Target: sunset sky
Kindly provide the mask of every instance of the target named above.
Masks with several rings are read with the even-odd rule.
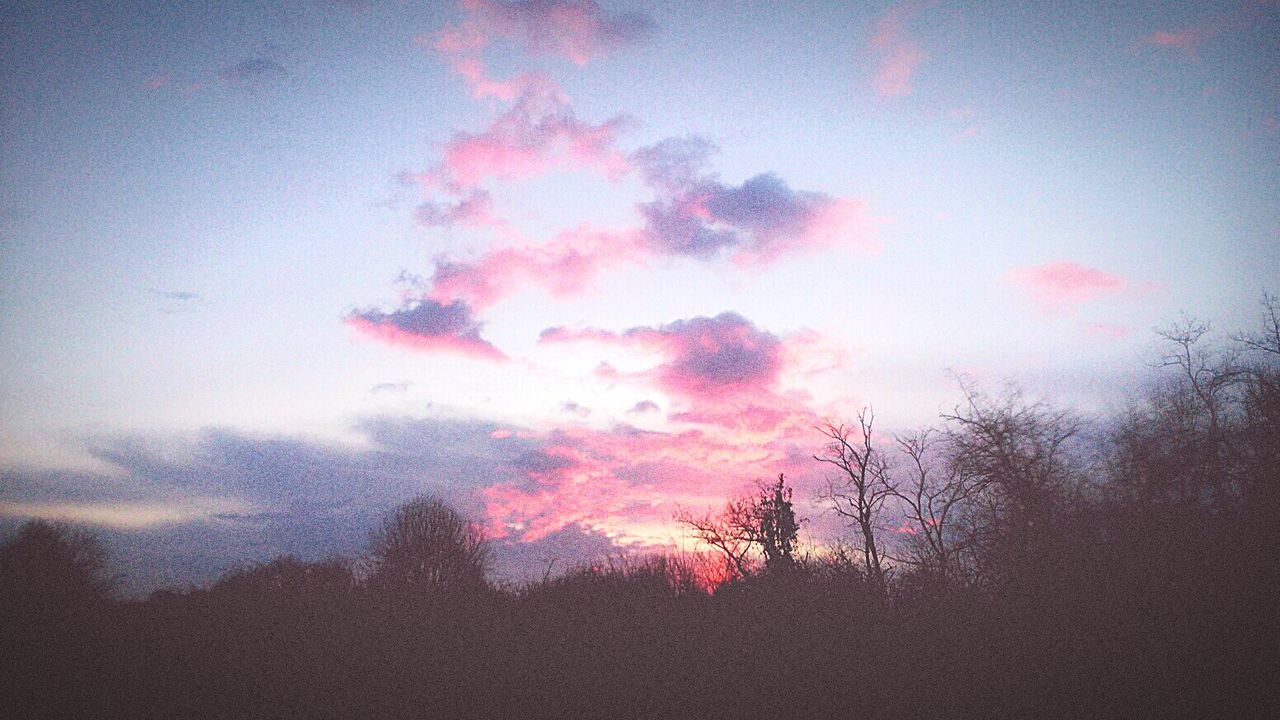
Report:
[[[886,433],[933,422],[959,399],[958,375],[996,389],[1007,381],[1092,417],[1122,408],[1159,354],[1155,329],[1191,311],[1225,332],[1249,323],[1262,291],[1280,291],[1280,2],[885,3],[302,0],[278,3],[5,2],[0,41],[0,527],[38,516],[82,522],[106,535],[127,588],[207,582],[226,568],[288,552],[310,559],[359,553],[378,517],[420,491],[440,495],[485,526],[508,577],[626,549],[680,545],[673,512],[714,508],[760,479],[789,474],[813,542],[830,542],[839,528],[817,501],[821,419],[848,420],[869,404]]]

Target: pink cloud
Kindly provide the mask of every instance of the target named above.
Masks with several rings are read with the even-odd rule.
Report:
[[[709,260],[727,253],[738,264],[767,264],[786,254],[838,245],[875,249],[873,225],[862,202],[854,199],[834,198],[819,192],[794,190],[774,173],[761,173],[736,186],[724,184],[706,170],[707,159],[715,147],[703,139],[693,138],[670,138],[632,153],[630,161],[657,195],[656,199],[638,206],[645,220],[648,243],[655,254],[688,256]]]
[[[915,42],[899,42],[883,51],[877,65],[877,68],[872,80],[872,87],[880,96],[893,97],[909,95],[913,90],[911,82],[918,66],[929,57]]]
[[[443,304],[427,299],[406,301],[403,306],[388,313],[378,309],[355,311],[346,316],[346,322],[364,334],[389,344],[431,351],[453,352],[480,359],[499,361],[507,359],[504,354],[479,335],[483,325],[473,319],[469,305],[460,301]]]
[[[1064,261],[1038,266],[1012,269],[1005,275],[1006,279],[1020,286],[1027,292],[1043,307],[1050,310],[1060,309],[1124,291],[1128,284],[1123,278],[1095,269]]]
[[[1242,4],[1236,9],[1213,16],[1201,22],[1172,30],[1157,30],[1133,43],[1135,48],[1150,47],[1173,48],[1180,50],[1192,59],[1198,57],[1198,51],[1206,42],[1226,32],[1246,28],[1254,24],[1267,7],[1278,4],[1268,0],[1254,0]]]
[[[469,15],[461,32],[504,38],[518,43],[526,52],[545,55],[559,55],[579,65],[618,49],[645,41],[657,27],[649,15],[639,12],[607,13],[593,0],[463,0],[462,5]]]
[[[782,344],[777,336],[759,329],[737,313],[725,312],[713,318],[697,317],[655,327],[635,327],[618,334],[596,329],[574,330],[554,328],[543,331],[541,342],[561,342],[588,340],[636,346],[656,351],[665,357],[665,361],[648,372],[660,388],[676,396],[695,399],[720,398],[772,391],[777,384],[782,367]]]
[[[556,296],[563,297],[581,292],[606,268],[640,259],[643,255],[635,233],[607,231],[584,226],[563,232],[548,242],[540,245],[530,244],[493,250],[471,261],[437,260],[432,280],[431,297],[441,302],[462,298],[475,308],[487,308],[519,287],[530,284],[543,287]]]
[[[924,3],[908,1],[894,5],[877,22],[869,45],[876,59],[876,68],[872,78],[872,88],[880,95],[886,97],[897,97],[912,93],[912,80],[919,67],[929,56],[910,35],[905,25],[926,7]]]
[[[516,103],[480,133],[458,132],[443,147],[443,157],[438,165],[419,177],[436,187],[456,193],[489,179],[513,179],[540,175],[555,167],[597,169],[614,178],[626,170],[626,159],[614,146],[617,135],[627,125],[624,117],[615,117],[598,124],[583,123],[576,118],[566,98],[552,85],[535,83],[526,87]]]

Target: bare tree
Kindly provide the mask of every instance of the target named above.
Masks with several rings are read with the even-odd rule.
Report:
[[[727,571],[733,579],[745,578],[752,573],[752,555],[757,539],[749,498],[731,499],[717,516],[709,512],[699,518],[686,511],[676,513],[675,520],[689,528],[691,536],[721,553],[724,557]]]
[[[1182,432],[1174,440],[1183,451],[1182,461],[1190,472],[1185,502],[1198,503],[1206,499],[1220,509],[1229,504],[1236,492],[1229,471],[1228,429],[1230,412],[1237,391],[1248,377],[1240,361],[1240,349],[1216,347],[1208,342],[1210,324],[1184,315],[1179,323],[1157,331],[1170,345],[1159,366],[1177,371],[1175,383],[1163,392],[1162,405],[1181,420]],[[1249,337],[1265,347],[1265,336]]]
[[[885,575],[882,553],[877,541],[876,534],[879,513],[886,499],[894,495],[895,491],[890,477],[888,460],[873,442],[874,412],[869,408],[865,408],[858,414],[857,425],[846,425],[828,421],[817,429],[829,440],[822,454],[813,456],[817,460],[835,467],[841,472],[837,477],[828,479],[828,486],[824,498],[830,501],[835,512],[841,516],[851,520],[861,534],[862,542],[861,552],[865,571],[869,579],[883,587]]]
[[[419,496],[399,507],[371,537],[370,557],[373,568],[371,583],[378,588],[395,591],[411,591],[437,589],[473,589],[485,586],[489,560],[489,547],[480,528],[463,518],[460,514],[438,499]]]
[[[962,554],[970,548],[967,538],[957,536],[965,503],[971,499],[977,486],[973,479],[961,471],[957,464],[937,459],[936,450],[941,441],[937,429],[927,428],[902,436],[895,436],[895,440],[907,463],[906,480],[889,486],[891,494],[903,504],[905,520],[912,524],[909,535],[911,557],[905,558],[908,563],[936,573],[944,583],[956,576],[962,568]]]
[[[0,619],[7,615],[22,616],[46,616],[94,606],[106,600],[112,592],[114,581],[107,572],[107,554],[96,535],[61,524],[36,519],[24,523],[11,538],[0,544]]]
[[[1251,333],[1237,333],[1232,335],[1232,339],[1245,348],[1264,353],[1270,356],[1280,357],[1280,297],[1264,291],[1261,302],[1262,308],[1261,329]]]
[[[1025,401],[1016,388],[997,398],[989,397],[971,385],[962,383],[966,403],[942,418],[948,422],[947,439],[955,469],[966,477],[972,514],[968,519],[974,532],[975,550],[988,560],[1007,567],[1030,567],[1040,556],[1052,521],[1074,487],[1079,457],[1069,457],[1072,439],[1079,435],[1080,423],[1072,413]]]
[[[676,513],[676,520],[690,528],[693,537],[720,552],[724,557],[729,574],[738,580],[752,574],[755,557],[762,557],[766,569],[777,571],[793,567],[800,522],[795,516],[791,500],[792,490],[785,485],[785,476],[780,474],[775,484],[758,483],[758,491],[753,496],[731,499],[721,513],[714,516],[709,513],[699,518],[687,512]]]

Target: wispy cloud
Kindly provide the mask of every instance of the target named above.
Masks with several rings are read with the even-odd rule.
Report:
[[[463,0],[462,5],[468,16],[461,25],[450,28],[445,32],[465,38],[461,48],[476,50],[485,46],[495,37],[515,42],[526,52],[539,55],[558,55],[580,65],[619,49],[640,43],[649,38],[656,29],[656,24],[649,14],[637,11],[616,13],[606,12],[595,0]]]
[[[1273,0],[1253,0],[1245,2],[1233,10],[1218,13],[1210,16],[1201,21],[1172,29],[1158,29],[1136,40],[1133,48],[1170,48],[1180,50],[1189,58],[1196,59],[1202,47],[1211,40],[1225,33],[1246,28],[1253,24],[1264,10],[1277,5]]]
[[[875,61],[875,68],[871,83],[875,92],[884,97],[897,97],[911,94],[913,90],[912,82],[918,68],[929,57],[907,29],[907,24],[926,8],[926,3],[912,1],[894,4],[875,24],[875,30],[868,44]]]
[[[288,72],[282,64],[273,58],[264,55],[243,60],[220,71],[219,78],[227,86],[252,92],[266,90],[281,84],[288,76]]]
[[[401,394],[406,392],[411,384],[409,381],[405,380],[379,383],[370,388],[371,394],[380,394],[384,393]]]
[[[1049,311],[1068,310],[1078,304],[1121,293],[1129,287],[1129,283],[1121,277],[1071,262],[1062,261],[1043,265],[1017,268],[1006,273],[1005,280],[1018,286],[1025,292],[1043,309]]]
[[[202,300],[202,296],[197,293],[181,290],[167,290],[155,288],[148,290],[153,294],[164,299],[182,302]]]

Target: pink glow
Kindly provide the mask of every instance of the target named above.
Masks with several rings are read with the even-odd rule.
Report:
[[[439,261],[432,282],[432,298],[442,302],[463,298],[474,308],[487,308],[521,287],[527,285],[542,286],[557,298],[577,294],[588,287],[603,269],[625,263],[639,261],[643,256],[635,233],[607,231],[584,226],[563,232],[543,245],[530,244],[494,250],[472,261],[456,262]]]
[[[912,79],[920,64],[928,59],[928,55],[909,34],[905,25],[925,8],[924,4],[917,2],[905,2],[894,5],[877,21],[874,33],[869,43],[876,57],[876,69],[872,79],[872,88],[880,95],[886,97],[896,97],[908,95],[912,92]]]
[[[642,40],[651,30],[652,21],[639,14],[610,16],[593,0],[552,0],[534,3],[510,3],[499,0],[463,0],[462,6],[470,15],[467,21],[484,33],[520,43],[527,52],[561,56],[580,66],[619,48]]]
[[[519,470],[526,480],[489,486],[480,491],[485,502],[488,531],[496,537],[514,535],[524,541],[534,541],[576,523],[590,529],[617,529],[629,526],[666,526],[677,509],[719,506],[725,497],[738,493],[756,477],[764,477],[787,464],[788,444],[780,434],[761,439],[721,438],[699,431],[672,433],[639,432],[625,426],[608,431],[574,428],[556,432],[542,452],[536,468]]]
[[[1085,331],[1088,335],[1100,338],[1113,340],[1126,338],[1131,336],[1133,332],[1132,328],[1127,326],[1107,323],[1094,323],[1086,326]]]
[[[1045,309],[1059,309],[1122,292],[1128,285],[1123,278],[1070,262],[1063,261],[1034,267],[1017,268],[1006,273],[1006,279],[1020,285]]]
[[[872,87],[879,95],[887,97],[897,97],[911,94],[913,77],[918,66],[929,57],[914,41],[897,42],[887,49],[881,56],[872,80]]]
[[[575,118],[566,98],[552,85],[538,76],[529,76],[517,103],[486,129],[478,134],[459,132],[445,145],[441,162],[429,175],[440,187],[470,187],[488,179],[510,179],[539,176],[554,168],[595,169],[610,177],[618,177],[627,167],[625,158],[614,146],[617,135],[625,125],[624,118],[617,117],[596,125],[580,122]]]
[[[1218,23],[1207,23],[1173,31],[1157,31],[1137,41],[1137,46],[1152,46],[1176,48],[1185,52],[1188,56],[1196,57],[1198,48],[1202,43],[1216,35],[1223,29]]]
[[[153,91],[158,90],[170,84],[171,80],[170,76],[166,74],[160,74],[158,75],[150,76],[145,80],[144,87],[149,90]]]

